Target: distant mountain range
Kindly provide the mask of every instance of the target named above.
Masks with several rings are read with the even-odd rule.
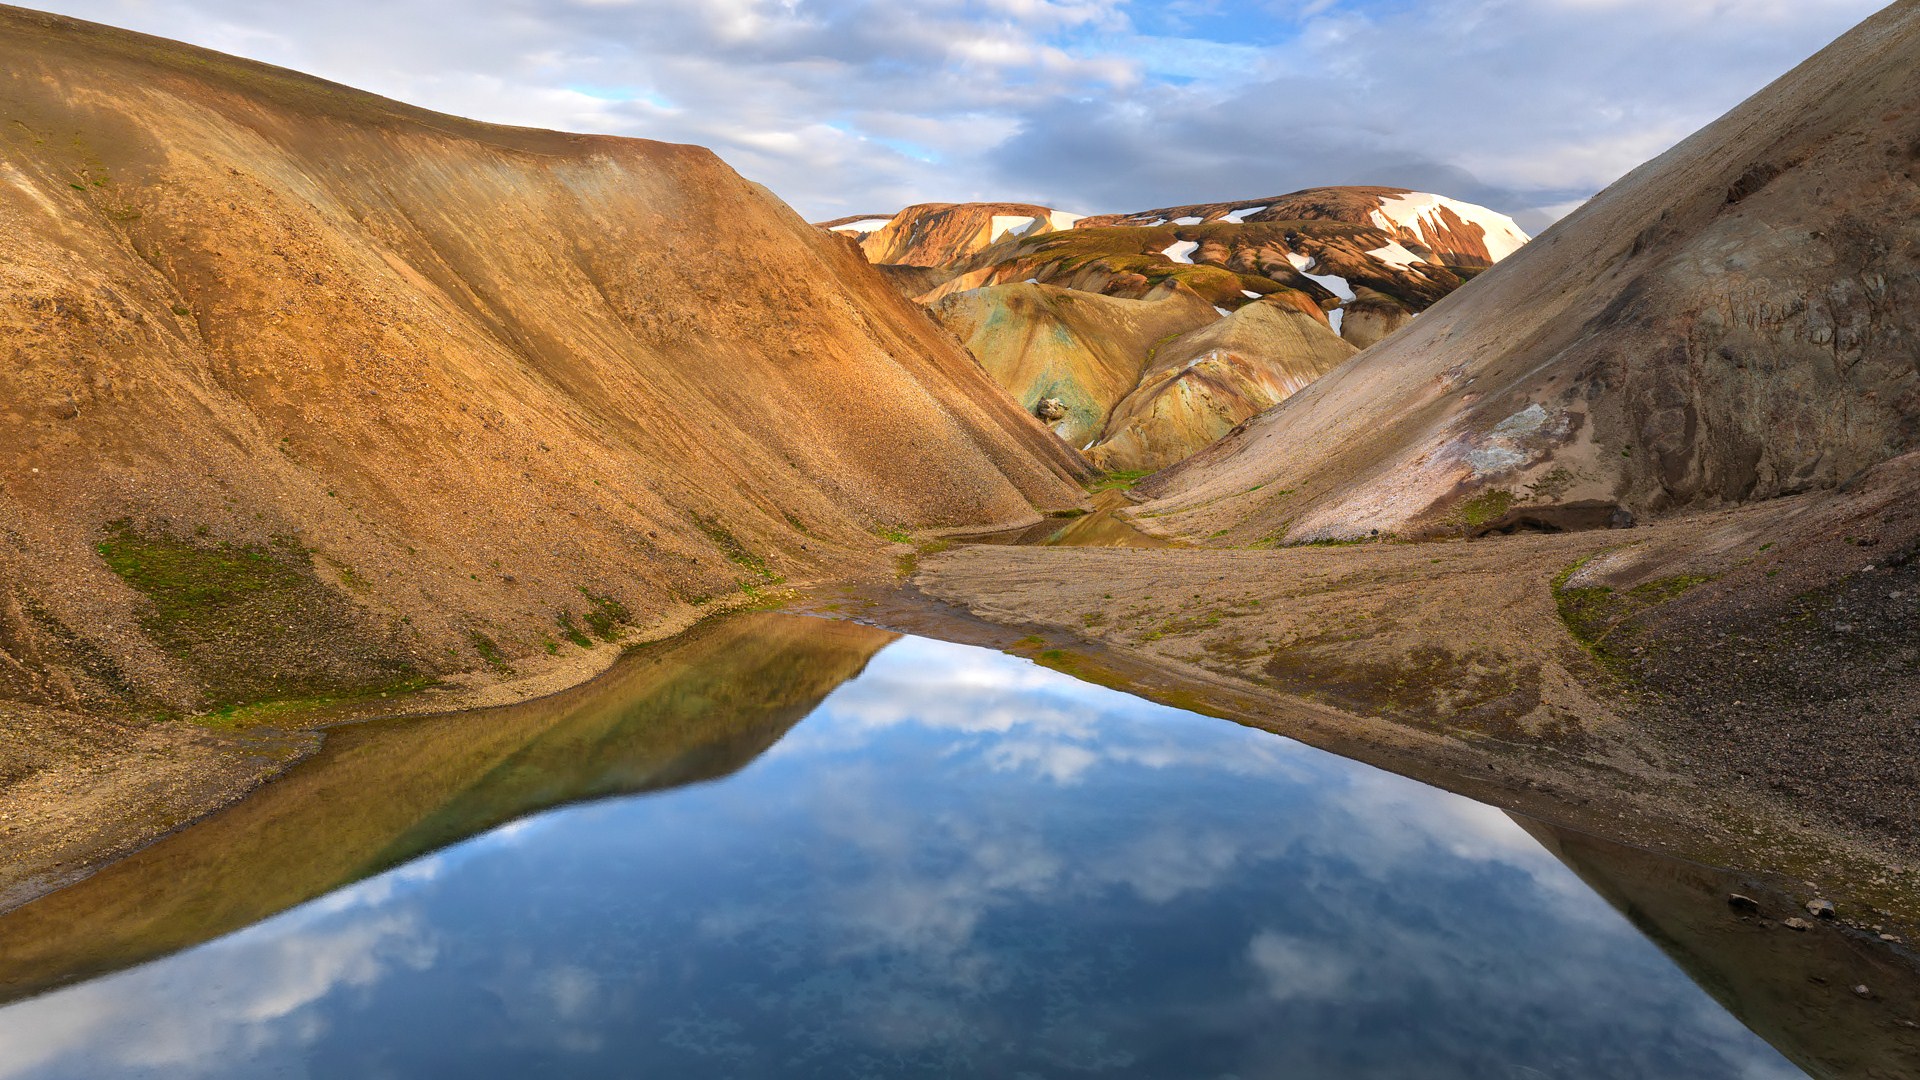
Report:
[[[991,375],[1097,465],[1112,470],[1153,470],[1178,462],[1405,325],[1417,315],[1529,240],[1510,217],[1442,196],[1388,187],[1332,187],[1261,198],[1089,217],[1022,203],[921,204],[887,215],[852,216],[820,224],[855,241],[871,263],[958,333]],[[1097,304],[1063,291],[1109,298]]]

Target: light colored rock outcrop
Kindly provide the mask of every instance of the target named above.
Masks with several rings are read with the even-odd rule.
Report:
[[[1290,306],[1268,301],[1252,305],[1158,347],[1138,387],[1117,405],[1101,438],[1087,454],[1097,466],[1112,471],[1152,471],[1175,464],[1219,439],[1236,425],[1293,395],[1352,356],[1356,350],[1316,319]]]
[[[985,371],[1028,411],[1036,413],[1043,401],[1056,399],[1064,413],[1047,421],[1059,437],[1077,449],[1098,440],[1114,407],[1138,385],[1156,347],[1194,329],[1220,320],[1214,308],[1185,289],[1165,289],[1157,299],[1128,300],[1047,285],[1011,284],[956,293],[940,301],[933,309],[936,318],[961,338]]]

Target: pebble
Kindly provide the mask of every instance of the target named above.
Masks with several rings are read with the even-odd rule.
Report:
[[[1803,919],[1796,917],[1792,917],[1787,919],[1783,920],[1783,925],[1795,931],[1806,931],[1811,929],[1813,924]]]
[[[1760,909],[1758,902],[1752,898],[1738,893],[1728,895],[1728,905],[1737,911],[1748,913],[1756,912]]]
[[[1814,899],[1806,902],[1805,907],[1809,914],[1822,919],[1832,919],[1836,917],[1835,907],[1830,901],[1823,899]]]
[[[1868,986],[1861,984],[1852,987],[1852,991],[1855,995],[1864,999],[1873,997],[1872,992]]]

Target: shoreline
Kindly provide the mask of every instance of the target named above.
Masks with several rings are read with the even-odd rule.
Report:
[[[165,839],[232,808],[317,753],[332,729],[368,722],[453,715],[526,703],[561,694],[599,679],[630,651],[683,635],[705,622],[766,604],[742,594],[700,608],[682,604],[629,636],[557,657],[535,655],[518,659],[515,674],[502,678],[480,671],[460,673],[432,687],[389,698],[367,698],[313,707],[274,724],[226,729],[189,719],[141,724],[88,714],[8,703],[9,721],[36,726],[44,741],[56,741],[62,732],[44,736],[47,729],[101,729],[109,736],[53,765],[29,772],[0,797],[0,916],[69,887]]]
[[[790,590],[778,608],[792,614],[844,620],[1012,653],[1074,677],[1164,704],[1251,726],[1596,840],[1740,876],[1784,910],[1816,896],[1836,901],[1843,915],[1832,928],[1867,936],[1915,965],[1920,958],[1903,944],[1876,940],[1880,927],[1903,935],[1920,925],[1920,873],[1892,896],[1858,887],[1858,876],[1898,864],[1901,853],[1791,819],[1767,805],[1736,825],[1747,833],[1736,841],[1727,821],[1702,817],[1698,794],[1680,776],[1655,770],[1608,771],[1551,746],[1528,746],[1487,737],[1470,741],[1315,702],[1159,651],[1126,645],[965,593],[950,579],[955,559],[1083,556],[1087,550],[971,547],[933,555],[911,582],[853,581],[814,583]],[[330,729],[368,721],[443,716],[534,701],[586,685],[607,672],[624,654],[764,603],[745,598],[720,608],[682,612],[618,643],[605,644],[515,678],[489,682],[484,677],[387,701],[357,702],[308,717],[298,728],[221,732],[187,724],[213,763],[233,766],[206,788],[196,811],[157,828],[134,817],[90,822],[92,837],[81,832],[78,852],[0,884],[0,914],[34,902],[238,804],[318,751]],[[1814,851],[1813,865],[1790,865],[1781,855]],[[4,838],[18,830],[10,810]],[[128,772],[145,758],[119,762]],[[1204,553],[1189,548],[1173,558]]]

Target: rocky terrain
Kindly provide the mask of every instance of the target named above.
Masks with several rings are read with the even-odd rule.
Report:
[[[1085,466],[841,240],[820,232],[702,148],[490,126],[427,112],[304,76],[141,35],[0,7],[0,605],[0,782],[15,798],[0,838],[20,851],[34,821],[122,819],[152,831],[220,803],[291,752],[229,731],[442,684],[581,678],[605,664],[601,642],[663,634],[789,581],[890,570],[900,530],[1017,524],[1081,503]],[[134,782],[118,786],[97,769],[124,766]]]
[[[1224,442],[1149,483],[1158,528],[1248,541],[1454,534],[1503,518],[1553,527],[1731,505],[1836,486],[1888,457],[1920,446],[1920,317],[1920,23],[1912,4],[1896,4],[1704,130],[1634,172],[1405,329]]]

